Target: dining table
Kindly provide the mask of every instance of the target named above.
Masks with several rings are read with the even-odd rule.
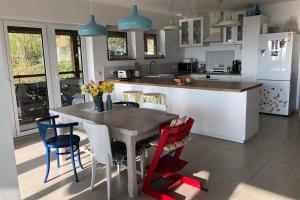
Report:
[[[158,134],[162,125],[170,122],[174,119],[178,118],[178,115],[160,111],[142,108],[131,108],[121,105],[113,104],[112,110],[108,111],[99,112],[95,110],[93,102],[86,102],[86,103],[50,109],[50,115],[59,115],[57,122],[62,123],[78,122],[77,129],[83,130],[83,123],[86,122],[108,126],[110,137],[115,140],[123,142],[126,144],[127,156],[128,182],[128,189],[129,197],[133,198],[137,197],[138,191],[138,186],[136,172],[136,144],[137,142],[152,136]],[[58,134],[65,134],[61,130]]]

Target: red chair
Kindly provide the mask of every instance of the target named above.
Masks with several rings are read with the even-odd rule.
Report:
[[[199,189],[203,189],[201,185],[200,181],[184,176],[176,174],[185,167],[188,162],[183,160],[179,158],[183,150],[185,143],[190,139],[189,134],[193,125],[194,121],[192,118],[189,118],[186,123],[175,127],[166,127],[162,129],[160,134],[160,138],[156,145],[157,147],[151,164],[147,168],[148,170],[147,175],[144,181],[142,189],[143,192],[157,199],[162,200],[174,200],[176,199],[166,194],[170,191],[176,187],[184,183],[190,185]],[[172,183],[163,188],[159,191],[155,190],[151,187],[151,183],[155,175],[157,175],[163,178],[170,178],[172,181]],[[170,150],[168,154],[162,157],[163,150],[167,150],[166,149]],[[173,147],[173,151],[167,148]]]

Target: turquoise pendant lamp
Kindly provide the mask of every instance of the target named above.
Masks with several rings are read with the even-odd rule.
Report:
[[[105,27],[96,23],[94,15],[90,15],[88,19],[88,23],[79,27],[78,32],[80,36],[100,36],[107,35],[107,31]]]
[[[90,8],[90,12],[91,14],[88,19],[88,23],[85,25],[80,26],[78,30],[78,34],[81,36],[103,36],[107,35],[107,29],[103,26],[99,24],[96,23],[94,15],[91,13],[93,13],[93,9],[91,0],[89,2]]]
[[[149,18],[142,16],[141,17],[138,13],[137,6],[135,2],[133,2],[133,4],[131,7],[131,15],[124,18],[118,21],[117,25],[119,30],[122,31],[139,31],[150,30],[152,26],[152,22]]]

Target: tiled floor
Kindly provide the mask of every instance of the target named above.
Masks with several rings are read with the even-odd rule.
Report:
[[[198,191],[186,185],[183,185],[171,194],[177,199],[209,199],[213,200],[232,199],[285,199],[289,198],[296,199],[300,199],[300,122],[296,120],[296,115],[288,118],[268,115],[261,115],[260,120],[260,129],[257,135],[244,145],[226,141],[193,134],[191,143],[186,148],[182,156],[191,163],[182,171],[182,174],[197,177],[209,176],[208,181],[201,179],[203,184],[210,190],[208,192]],[[102,180],[105,176],[105,171],[99,170],[97,178],[98,184],[93,192],[89,192],[90,176],[91,172],[90,167],[90,159],[88,153],[83,153],[82,156],[85,170],[78,169],[80,182],[75,183],[70,162],[58,169],[55,160],[53,160],[48,183],[44,184],[42,180],[45,172],[44,149],[38,135],[34,135],[19,139],[15,142],[17,165],[21,195],[22,199],[74,199],[78,200],[99,199],[106,199],[106,182]],[[112,183],[112,199],[128,199],[127,192],[127,174],[124,170],[119,177],[114,169],[114,177]],[[85,135],[78,132],[81,137],[83,146],[82,151],[87,143],[87,139]],[[140,191],[137,199],[151,199]],[[158,181],[154,184],[159,185],[161,181]],[[143,182],[139,179],[140,187]]]

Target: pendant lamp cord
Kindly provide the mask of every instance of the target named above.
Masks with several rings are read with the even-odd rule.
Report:
[[[171,15],[172,17],[172,19],[175,23],[174,10],[174,1],[172,0],[170,0],[169,10],[168,11]]]
[[[219,0],[216,10],[213,16],[212,23],[216,23],[215,20],[217,13],[220,12],[220,15],[222,15],[221,7],[223,2],[223,0]],[[222,17],[222,16],[218,16],[221,17]]]
[[[89,0],[89,4],[90,14],[93,15],[93,9],[92,0]]]

